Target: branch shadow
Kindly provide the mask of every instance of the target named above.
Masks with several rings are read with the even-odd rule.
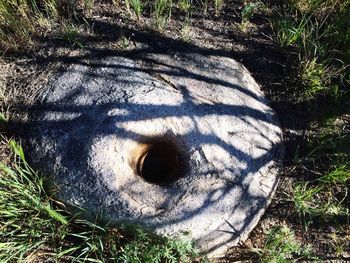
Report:
[[[73,65],[93,68],[88,72],[82,70],[85,80],[80,82],[92,82],[102,74],[97,70],[102,67],[114,69],[133,70],[150,75],[155,81],[159,81],[158,75],[163,75],[179,78],[186,76],[194,81],[200,81],[233,89],[239,90],[242,96],[248,96],[254,101],[261,101],[261,97],[227,81],[221,79],[207,77],[197,72],[192,72],[184,68],[155,60],[145,54],[159,55],[179,52],[190,55],[228,57],[240,61],[252,72],[254,77],[272,100],[271,104],[281,118],[283,129],[305,130],[312,116],[305,116],[304,108],[310,106],[291,102],[286,99],[281,91],[284,87],[278,83],[280,76],[290,75],[290,69],[284,66],[288,59],[274,46],[256,38],[250,39],[231,31],[227,32],[211,32],[212,36],[224,37],[229,40],[249,48],[240,50],[207,49],[194,44],[172,39],[152,30],[137,30],[130,27],[108,21],[102,21],[97,18],[86,18],[96,34],[87,36],[81,36],[81,42],[86,44],[83,55],[69,56],[55,53],[43,55],[39,52],[33,54],[18,53],[17,56],[34,57],[33,61],[28,63],[39,63],[44,67],[55,61],[61,63],[63,72]],[[201,134],[201,127],[197,124],[198,119],[214,114],[222,116],[233,115],[243,123],[248,123],[254,132],[262,137],[266,135],[259,130],[259,125],[254,127],[254,120],[269,123],[265,118],[274,114],[259,111],[246,105],[238,105],[217,104],[215,108],[210,102],[198,105],[195,98],[186,89],[186,85],[176,85],[177,91],[183,98],[182,103],[177,105],[166,105],[133,103],[128,92],[124,90],[125,96],[121,96],[118,107],[120,111],[125,111],[132,106],[135,112],[128,112],[126,116],[110,116],[110,111],[114,110],[114,103],[109,101],[93,101],[88,105],[80,105],[75,103],[78,97],[83,96],[84,90],[84,84],[79,88],[75,88],[62,99],[63,103],[39,103],[29,108],[22,105],[16,105],[18,109],[31,112],[36,115],[51,111],[53,118],[44,120],[31,118],[27,123],[12,123],[15,134],[21,136],[39,126],[46,127],[42,130],[54,128],[60,130],[62,135],[70,133],[79,126],[84,137],[65,142],[65,147],[69,150],[64,158],[65,162],[72,166],[77,166],[75,170],[88,169],[89,165],[89,157],[87,153],[94,143],[94,138],[98,138],[113,135],[107,130],[100,127],[104,125],[111,127],[114,122],[143,121],[149,119],[188,118],[191,127],[183,136],[187,138],[197,137],[194,148],[200,149],[202,144],[214,144],[235,156],[240,160],[244,160],[252,166],[236,169],[231,172],[243,175],[240,180],[235,179],[226,181],[227,185],[240,185],[240,191],[247,191],[247,184],[243,178],[250,174],[258,171],[263,166],[267,164],[270,156],[266,154],[255,158],[226,141],[217,141],[215,133],[207,134]],[[207,196],[202,206],[198,206],[189,217],[190,211],[178,218],[176,222],[183,222],[201,213],[205,205],[213,206],[221,200],[225,200],[225,195],[218,191]],[[120,40],[123,35],[136,45],[133,50],[118,50],[104,47],[101,43],[115,42]],[[142,62],[135,66],[112,65],[99,62],[112,57],[118,57]],[[67,43],[59,38],[49,38],[40,36],[37,40],[41,43],[54,48],[67,47]],[[288,156],[293,156],[295,149],[300,143],[300,138],[291,134],[286,134]],[[139,133],[119,128],[113,130],[123,135],[125,140],[140,137]],[[106,78],[114,79],[120,83],[130,85],[127,79],[117,74],[103,72]],[[237,198],[243,207],[247,200],[253,200],[262,205],[265,201],[247,194]],[[247,219],[239,229],[233,230],[231,234],[233,240],[248,227],[248,222],[252,219]],[[179,112],[179,107],[187,107],[195,112],[201,110],[202,114],[193,116],[188,112]],[[219,173],[209,167],[197,174],[204,176]],[[82,184],[87,176],[76,173],[74,184]],[[159,207],[169,207],[169,201],[182,199],[180,197],[171,197],[161,203]],[[280,150],[280,144],[271,145],[272,152]],[[102,183],[88,179],[87,185],[96,185]],[[155,70],[142,64],[158,64]],[[220,229],[227,231],[229,224],[224,223]],[[132,85],[141,85],[143,80],[133,81]],[[89,206],[102,207],[100,202],[95,204],[85,204]],[[257,207],[251,207],[252,214],[257,213]],[[137,112],[147,112],[147,118],[142,116]],[[117,202],[113,199],[110,206],[118,206]],[[245,133],[232,130],[233,135]],[[129,189],[134,186],[130,184],[122,187]],[[91,124],[88,128],[82,126],[87,122]],[[94,116],[103,116],[98,121]],[[270,147],[262,146],[265,151]],[[240,209],[238,204],[233,210]],[[51,136],[44,133],[39,136]],[[60,115],[61,121],[55,120]],[[53,163],[55,157],[50,157]],[[37,138],[37,134],[30,135]],[[219,230],[217,235],[223,234]],[[37,166],[46,166],[41,163]],[[111,190],[105,187],[106,192]],[[91,193],[96,196],[100,193]],[[112,12],[109,16],[116,15]],[[217,194],[219,199],[214,199]],[[35,164],[35,156],[32,161]],[[217,244],[218,247],[224,244]]]
[[[51,82],[43,93],[42,100],[29,108],[17,104],[18,109],[27,110],[32,115],[27,122],[12,123],[17,135],[24,139],[32,164],[54,178],[70,204],[90,208],[92,213],[107,211],[106,220],[117,218],[140,224],[145,222],[152,228],[165,229],[169,226],[193,226],[194,235],[199,235],[196,225],[199,217],[207,218],[224,204],[221,214],[224,220],[220,225],[211,217],[207,223],[214,225],[213,230],[198,241],[204,253],[210,253],[232,241],[236,243],[247,236],[266,208],[276,188],[277,180],[271,180],[269,173],[279,168],[283,152],[281,139],[271,140],[268,134],[279,137],[279,123],[262,94],[245,88],[243,84],[229,82],[230,78],[242,73],[239,67],[233,70],[216,63],[226,58],[223,53],[193,48],[182,53],[178,65],[165,61],[168,56],[180,56],[177,50],[143,48],[128,52],[96,52],[94,57],[66,58],[54,58],[69,66]],[[107,154],[115,136],[121,141],[137,141],[146,136],[140,131],[152,123],[165,122],[175,120],[186,125],[182,130],[178,130],[180,126],[167,126],[166,130],[152,131],[167,136],[179,137],[186,145],[187,160],[192,172],[166,187],[151,185],[135,177],[130,180],[116,179],[113,169],[115,158],[110,166]],[[219,126],[217,130],[203,130],[203,123],[209,125],[212,115],[223,121],[234,118],[240,124],[235,127]],[[252,144],[259,150],[259,154],[251,153],[245,145],[242,150],[235,140],[247,145]],[[210,90],[219,103],[204,98],[201,93],[205,89]],[[238,102],[225,97],[225,91],[233,90]],[[219,163],[220,156],[230,156],[227,162],[220,163],[221,169],[212,163]],[[165,97],[151,97],[155,89]],[[203,185],[203,181],[214,186],[208,191]],[[140,211],[133,210],[128,202],[134,202]],[[219,72],[218,76],[209,75],[206,70]],[[168,99],[165,94],[173,94],[175,103]],[[222,132],[227,132],[233,139],[222,137]],[[202,58],[212,56],[218,59],[211,61]],[[195,154],[204,163],[196,164]],[[265,189],[266,193],[253,187]],[[253,105],[244,104],[244,99]],[[102,164],[94,166],[96,160]],[[205,63],[212,63],[207,69]],[[264,187],[264,175],[267,181]],[[196,195],[191,194],[195,189]]]

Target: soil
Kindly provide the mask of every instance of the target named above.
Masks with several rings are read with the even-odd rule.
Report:
[[[149,50],[158,52],[196,50],[204,54],[206,53],[229,56],[241,62],[251,73],[271,102],[271,106],[277,113],[283,128],[286,152],[285,159],[285,166],[276,195],[259,224],[252,232],[247,241],[232,249],[218,262],[227,262],[242,261],[253,262],[257,260],[256,248],[263,248],[267,231],[273,227],[286,225],[295,232],[296,238],[304,245],[310,245],[316,255],[328,262],[343,262],[350,261],[350,255],[346,252],[336,256],[332,235],[340,229],[328,224],[314,223],[305,228],[304,220],[297,215],[288,197],[292,195],[291,182],[312,176],[302,164],[296,164],[293,160],[297,152],[302,156],[305,151],[307,136],[310,132],[311,123],[318,117],[310,112],[314,106],[311,102],[300,102],[294,92],[298,86],[293,51],[280,48],[274,41],[269,19],[272,15],[272,10],[257,10],[243,31],[240,27],[243,1],[226,1],[220,16],[216,17],[213,7],[209,7],[206,13],[200,8],[194,8],[190,25],[186,32],[183,28],[186,15],[179,11],[173,11],[171,20],[164,29],[157,28],[147,11],[151,7],[146,7],[146,14],[139,20],[121,6],[117,8],[102,0],[94,1],[94,8],[88,12],[78,12],[76,25],[79,29],[78,41],[85,47],[81,48],[75,43],[70,43],[62,37],[62,27],[55,27],[49,32],[43,32],[35,37],[33,45],[24,49],[15,51],[8,50],[4,55],[0,64],[1,69],[6,69],[5,78],[7,83],[5,105],[11,107],[13,124],[23,118],[23,113],[35,102],[36,96],[51,74],[67,66],[74,60],[86,60],[93,56],[106,56]],[[349,227],[345,224],[340,232],[345,238],[350,235]]]

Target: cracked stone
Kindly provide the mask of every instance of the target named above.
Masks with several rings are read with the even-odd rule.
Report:
[[[255,81],[244,66],[228,57],[191,53],[145,54],[133,59],[115,56],[93,59],[88,63],[77,60],[51,81],[41,96],[41,100],[28,123],[30,130],[24,137],[33,165],[48,174],[58,188],[57,197],[69,205],[84,208],[91,216],[102,214],[105,220],[115,224],[126,222],[141,224],[165,235],[189,232],[195,243],[202,253],[213,257],[222,255],[229,247],[245,240],[264,212],[276,189],[283,153],[282,133],[277,117]]]

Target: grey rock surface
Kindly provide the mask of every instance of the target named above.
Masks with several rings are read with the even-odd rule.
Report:
[[[254,80],[243,66],[230,58],[190,53],[184,54],[175,53],[166,55],[147,54],[141,59],[132,59],[117,56],[71,64],[64,72],[51,81],[43,95],[31,124],[32,131],[26,140],[33,163],[50,175],[59,188],[58,197],[70,205],[81,207],[94,214],[103,214],[106,220],[116,223],[125,221],[143,224],[161,234],[170,235],[188,231],[201,252],[213,256],[222,255],[226,249],[245,239],[263,214],[276,189],[283,152],[282,133],[277,118]],[[152,183],[140,177],[132,166],[132,159],[136,149],[144,142],[155,139],[173,142],[182,158],[175,160],[184,164],[180,178],[166,185]]]

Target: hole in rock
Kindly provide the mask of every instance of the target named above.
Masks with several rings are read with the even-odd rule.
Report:
[[[177,180],[181,175],[183,171],[182,170],[181,158],[180,153],[177,148],[174,144],[170,142],[157,141],[155,142],[145,143],[140,145],[136,152],[136,171],[138,175],[148,182],[159,185],[166,185],[171,183]]]

